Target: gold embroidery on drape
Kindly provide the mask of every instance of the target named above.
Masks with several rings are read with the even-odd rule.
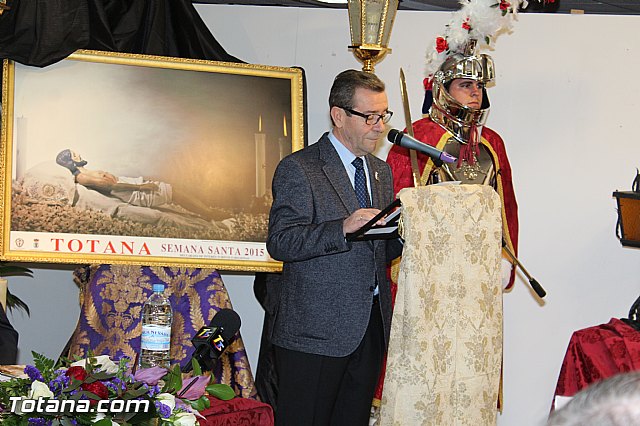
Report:
[[[403,207],[403,221],[405,229],[405,246],[398,276],[398,290],[394,312],[381,410],[381,425],[495,425],[502,350],[502,290],[500,278],[500,257],[502,224],[499,197],[490,187],[477,185],[409,187],[399,193]]]

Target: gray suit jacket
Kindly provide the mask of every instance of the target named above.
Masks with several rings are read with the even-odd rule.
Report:
[[[284,158],[277,167],[273,182],[274,199],[270,215],[267,248],[272,257],[284,262],[280,300],[276,311],[272,342],[278,346],[303,352],[337,357],[346,356],[354,351],[364,336],[369,320],[372,304],[374,286],[378,283],[385,338],[388,343],[391,317],[391,300],[390,285],[386,275],[386,264],[401,254],[401,242],[382,240],[347,243],[343,235],[343,220],[359,207],[355,192],[338,154],[325,134],[317,143]],[[366,156],[370,177],[373,207],[382,209],[394,200],[391,170],[385,162],[372,155]]]

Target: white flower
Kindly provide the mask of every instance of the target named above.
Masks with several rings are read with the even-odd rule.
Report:
[[[108,355],[101,355],[90,358],[95,360],[97,365],[99,365],[101,370],[108,374],[114,374],[118,372],[118,366],[110,359]],[[78,361],[71,364],[70,367],[77,366],[82,367],[86,369],[87,360],[86,359]]]
[[[176,426],[195,426],[196,424],[196,418],[194,414],[186,412],[181,412],[177,414],[176,413],[173,423]]]
[[[106,417],[104,413],[98,413],[95,418],[94,418],[92,423],[94,423],[94,424],[101,420],[105,419]],[[110,419],[111,423],[112,426],[121,426],[117,423]]]
[[[28,395],[28,399],[51,398],[55,397],[53,393],[46,384],[40,381],[36,380],[31,384],[31,389]]]
[[[161,393],[156,396],[156,400],[161,403],[167,406],[173,411],[175,407],[176,404],[174,395],[167,393]]]
[[[526,7],[527,0],[506,0],[509,4],[509,8],[505,11],[499,8],[500,0],[460,0],[461,6],[458,11],[452,13],[450,22],[446,26],[444,32],[439,35],[447,40],[449,50],[440,54],[434,53],[435,44],[431,43],[427,50],[425,71],[427,76],[433,75],[450,55],[463,52],[469,40],[474,39],[478,44],[478,49],[491,49],[491,44],[499,34],[511,32],[512,24],[517,17],[517,11],[521,4]],[[468,23],[471,27],[469,31],[463,27],[463,23]]]

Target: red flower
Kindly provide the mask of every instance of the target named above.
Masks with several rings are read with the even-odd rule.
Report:
[[[469,23],[469,18],[467,18],[462,24],[462,28],[468,31],[472,30],[471,29],[471,27]]]
[[[502,0],[501,1],[499,6],[501,10],[507,10],[511,5],[508,1]]]
[[[436,51],[439,53],[441,53],[448,49],[448,45],[447,40],[442,37],[438,37],[436,40]]]
[[[75,366],[68,368],[65,374],[69,377],[73,379],[75,379],[79,381],[83,381],[85,380],[87,376],[87,372],[86,371],[83,367],[78,366]]]
[[[81,385],[81,388],[86,391],[90,392],[97,396],[101,399],[105,400],[108,399],[108,389],[102,382],[96,381],[92,383],[85,383]],[[97,400],[90,399],[90,405],[93,405],[97,404]]]

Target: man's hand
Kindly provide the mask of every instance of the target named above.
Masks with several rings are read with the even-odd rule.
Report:
[[[343,221],[343,233],[346,237],[346,234],[355,232],[380,213],[380,209],[368,208],[364,208],[355,211],[348,217]],[[384,219],[379,219],[375,225],[383,225],[386,223]]]
[[[139,190],[144,191],[152,192],[158,190],[159,188],[159,186],[154,182],[145,182],[145,183],[138,185]]]
[[[81,171],[76,177],[76,182],[80,184],[91,188],[108,191],[112,189],[113,185],[117,182],[117,178],[113,175],[107,172],[102,171],[98,171],[83,169],[78,169]]]

